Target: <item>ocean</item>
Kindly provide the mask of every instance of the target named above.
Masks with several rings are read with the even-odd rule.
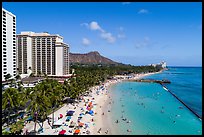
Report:
[[[125,81],[114,85],[110,88],[111,92],[112,99],[111,100],[112,102],[108,109],[111,109],[110,117],[112,125],[113,134],[120,134],[124,135],[128,134],[133,135],[192,135],[198,135],[202,134],[202,121],[198,118],[173,96],[160,85],[156,83],[134,82]],[[143,78],[152,79],[168,79],[172,83],[164,85],[190,107],[194,111],[201,116],[202,114],[202,68],[194,68],[170,67],[169,70],[164,71],[160,73],[145,77]],[[132,132],[128,132],[129,129]],[[118,120],[118,123],[115,122]]]

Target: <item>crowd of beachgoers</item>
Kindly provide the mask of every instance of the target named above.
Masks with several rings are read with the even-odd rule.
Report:
[[[81,98],[74,103],[68,103],[64,104],[61,108],[54,112],[54,122],[53,119],[53,114],[48,115],[48,120],[44,121],[43,128],[41,123],[38,123],[36,126],[37,131],[37,135],[59,135],[57,134],[71,135],[75,134],[82,135],[93,135],[112,134],[112,132],[109,125],[107,125],[108,123],[103,121],[107,121],[107,116],[110,111],[110,109],[104,109],[105,105],[107,105],[111,98],[110,93],[111,92],[109,87],[113,84],[120,82],[123,80],[132,79],[138,79],[143,77],[147,75],[153,74],[155,73],[148,73],[144,74],[135,74],[130,77],[124,76],[119,76],[119,77],[107,80],[103,83],[100,85],[90,88],[89,93],[88,95],[80,97]],[[35,123],[31,121],[27,123],[26,122],[22,134],[28,134],[33,131]]]

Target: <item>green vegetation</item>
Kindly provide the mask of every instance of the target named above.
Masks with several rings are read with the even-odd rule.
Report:
[[[82,95],[86,93],[91,86],[97,85],[103,82],[107,79],[115,75],[121,74],[126,75],[133,73],[142,73],[155,72],[161,70],[152,66],[142,66],[120,65],[117,66],[111,65],[106,66],[102,65],[82,65],[76,64],[72,65],[70,70],[75,69],[74,75],[76,76],[67,80],[69,81],[64,81],[64,84],[61,84],[54,80],[46,78],[45,80],[37,85],[33,88],[29,88],[25,89],[18,83],[18,88],[7,88],[2,94],[2,111],[7,113],[8,118],[8,122],[7,126],[12,129],[9,134],[16,134],[23,128],[22,124],[22,120],[20,123],[19,121],[11,125],[9,123],[11,113],[18,114],[18,110],[23,107],[24,107],[26,103],[30,102],[26,109],[27,113],[29,112],[33,118],[35,122],[34,130],[36,131],[36,123],[38,122],[42,123],[43,128],[43,123],[47,117],[51,112],[53,113],[52,117],[54,122],[54,110],[58,109],[63,103],[63,98],[68,97],[75,99],[79,98]],[[2,120],[4,123],[6,118],[2,118]],[[41,71],[37,73],[41,76]]]

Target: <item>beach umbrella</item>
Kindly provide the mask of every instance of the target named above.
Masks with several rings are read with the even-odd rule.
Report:
[[[91,108],[92,107],[87,107],[87,111],[88,109],[90,112]]]
[[[59,133],[59,135],[64,135],[66,132],[66,130],[61,130]]]
[[[64,115],[60,114],[60,118],[64,117],[62,116]]]
[[[92,109],[91,111],[90,109],[89,114],[93,116],[94,113]]]
[[[66,121],[69,121],[71,118],[71,116],[68,116],[66,119]]]
[[[81,127],[85,124],[80,122],[78,125]]]
[[[75,111],[70,110],[70,111],[67,112],[67,116],[72,116]]]
[[[81,132],[79,131],[81,130],[77,129],[73,132],[77,134]]]

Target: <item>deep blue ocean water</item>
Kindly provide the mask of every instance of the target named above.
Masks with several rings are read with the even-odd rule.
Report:
[[[174,97],[159,84],[155,83],[129,82],[122,82],[112,86],[110,90],[112,95],[111,113],[112,127],[116,131],[112,134],[129,134],[144,135],[148,134],[159,135],[191,135],[202,134],[202,121],[199,119],[190,111]],[[165,85],[191,108],[200,114],[202,113],[202,95],[202,82],[201,77],[202,73],[201,68],[168,68],[170,69],[161,73],[146,77],[146,78],[159,79],[167,79],[171,81],[171,84]],[[120,123],[114,123],[117,119]],[[127,132],[127,128],[131,130],[131,132]],[[129,123],[126,121],[130,121]]]

